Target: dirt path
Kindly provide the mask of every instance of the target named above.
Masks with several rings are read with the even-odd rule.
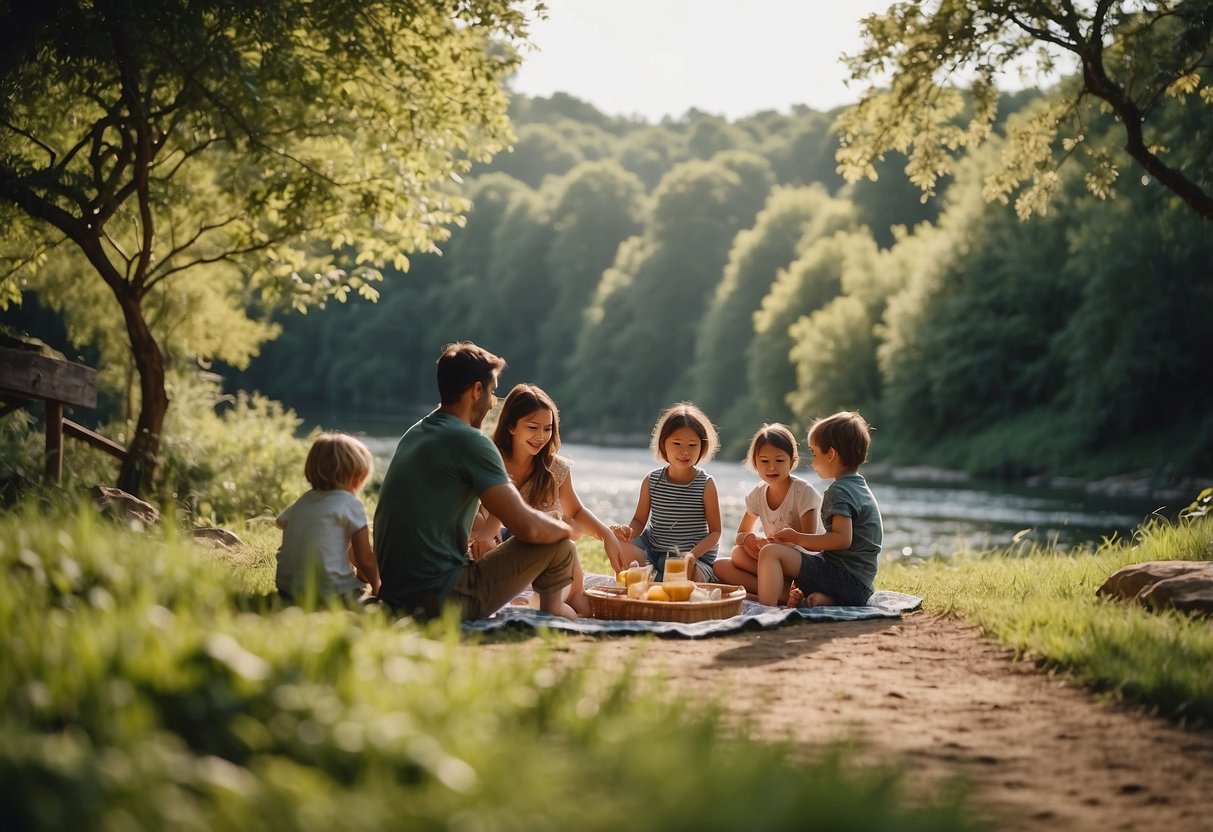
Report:
[[[698,691],[720,689],[734,714],[749,721],[757,737],[794,740],[810,746],[833,739],[857,737],[873,758],[906,760],[915,783],[926,787],[958,772],[973,782],[973,804],[1003,830],[1165,830],[1171,832],[1213,829],[1213,731],[1183,730],[1129,708],[1094,700],[1091,694],[1059,677],[1042,673],[982,638],[976,629],[950,618],[918,613],[899,620],[800,623],[776,629],[698,640],[569,637],[570,655],[594,650],[608,660],[643,648],[645,667]],[[492,650],[519,649],[519,644],[498,644]]]

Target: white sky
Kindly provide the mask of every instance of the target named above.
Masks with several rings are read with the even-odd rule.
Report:
[[[683,115],[690,107],[734,119],[772,108],[784,112],[797,103],[822,111],[859,100],[863,86],[845,87],[846,69],[838,60],[842,53],[859,51],[861,17],[887,9],[893,0],[548,0],[548,20],[532,22],[531,41],[539,50],[527,53],[512,86],[515,91],[538,97],[562,91],[589,102],[608,115],[640,116],[652,121]]]

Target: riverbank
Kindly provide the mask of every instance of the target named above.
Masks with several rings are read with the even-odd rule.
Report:
[[[960,485],[978,482],[987,484],[997,482],[1024,486],[1034,489],[1081,492],[1108,497],[1127,497],[1141,499],[1156,499],[1169,502],[1191,500],[1203,489],[1213,484],[1213,474],[1206,476],[1164,477],[1151,468],[1089,480],[1076,477],[1059,476],[1047,474],[991,480],[977,478],[962,470],[920,465],[869,464],[863,468],[867,478],[910,484],[941,484]]]

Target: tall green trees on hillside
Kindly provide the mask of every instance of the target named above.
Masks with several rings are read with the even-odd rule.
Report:
[[[579,368],[573,407],[585,418],[601,418],[600,400],[610,401],[616,414],[635,426],[651,421],[666,399],[689,397],[696,339],[701,321],[714,291],[736,232],[751,225],[771,186],[770,170],[763,158],[736,150],[702,161],[686,162],[674,168],[656,189],[644,232],[621,246],[613,267],[604,275],[573,358]]]
[[[851,235],[842,253],[839,295],[790,325],[788,335],[792,343],[789,358],[795,372],[796,384],[785,398],[798,424],[804,425],[841,408],[863,410],[870,418],[880,401],[881,385],[877,362],[879,327],[888,300],[903,284],[903,274],[890,262],[894,259],[889,252],[879,250],[871,235],[861,232]]]
[[[1010,144],[999,168],[987,178],[987,194],[1003,200],[1018,190],[1016,204],[1021,216],[1044,211],[1057,185],[1056,167],[1072,155],[1085,159],[1086,183],[1093,194],[1108,196],[1123,164],[1118,152],[1121,146],[1146,174],[1180,197],[1200,218],[1213,220],[1213,158],[1207,151],[1213,119],[1213,4],[1206,0],[1162,0],[1158,2],[999,0],[910,0],[864,19],[866,45],[849,62],[853,79],[874,84],[839,121],[843,144],[839,157],[848,179],[874,175],[874,163],[891,149],[908,153],[907,175],[929,193],[957,154],[986,141],[997,110],[996,74],[1026,62],[1037,65],[1046,75],[1072,61],[1077,71],[1062,82],[1052,100],[1010,134]],[[1181,106],[1204,124],[1180,143],[1168,142],[1163,113],[1170,106]],[[1113,113],[1120,127],[1113,135],[1089,132],[1083,107],[1095,98]],[[962,119],[962,93],[949,85],[964,77],[973,77],[971,93],[975,106],[970,118]]]
[[[764,420],[746,384],[746,351],[754,336],[754,315],[769,292],[779,272],[796,259],[798,247],[809,225],[831,202],[821,185],[810,188],[774,189],[752,228],[742,230],[734,239],[722,277],[713,294],[697,336],[692,374],[694,398],[707,412],[715,414],[721,426],[735,425],[743,432],[748,425]]]
[[[241,363],[268,331],[242,323],[243,301],[254,294],[303,306],[362,284],[385,264],[404,266],[408,252],[431,250],[466,205],[449,191],[450,176],[509,140],[501,80],[517,62],[511,47],[525,39],[525,14],[509,0],[440,0],[423,4],[378,0],[316,4],[299,0],[182,3],[112,0],[48,5],[38,26],[18,28],[0,70],[0,208],[6,228],[0,298],[9,303],[49,273],[70,289],[53,297],[73,325],[124,330],[139,383],[139,413],[118,485],[138,493],[153,477],[168,400],[165,384],[171,361],[198,351]],[[221,342],[176,344],[174,335],[201,285],[230,322]],[[16,27],[17,9],[0,5],[0,28]],[[101,307],[97,288],[110,298]]]
[[[518,138],[508,150],[495,156],[485,169],[504,173],[537,189],[546,177],[565,174],[584,159],[579,148],[555,128],[545,124],[529,124],[518,130]]]
[[[550,316],[544,322],[537,345],[535,379],[541,379],[563,400],[567,380],[578,376],[578,368],[568,363],[585,320],[585,314],[603,273],[613,262],[620,243],[640,231],[644,186],[638,178],[611,159],[583,164],[569,173],[551,213],[553,235],[546,266],[552,278],[553,296]]]
[[[795,321],[823,306],[840,293],[843,256],[853,235],[867,236],[866,229],[860,228],[852,204],[825,197],[801,240],[797,258],[785,269],[780,271],[753,318],[754,336],[746,347],[746,365],[749,390],[766,421],[791,421],[791,412],[786,402],[786,396],[795,386],[795,372],[790,359],[792,343],[790,328]]]

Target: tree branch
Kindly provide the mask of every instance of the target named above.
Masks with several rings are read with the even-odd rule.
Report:
[[[1085,87],[1094,95],[1109,104],[1124,126],[1126,133],[1126,152],[1161,184],[1179,196],[1205,220],[1213,219],[1213,197],[1180,171],[1165,164],[1159,157],[1149,150],[1144,138],[1142,112],[1122,88],[1110,79],[1104,66],[1101,51],[1083,59],[1082,69]]]

